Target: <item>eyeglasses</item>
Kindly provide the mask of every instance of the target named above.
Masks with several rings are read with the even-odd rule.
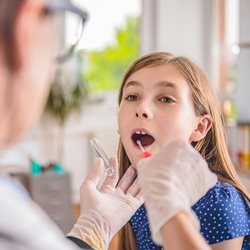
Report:
[[[66,49],[63,50],[65,51],[58,56],[57,57],[57,62],[62,63],[66,61],[69,57],[71,57],[82,36],[84,26],[88,17],[88,14],[84,11],[77,7],[72,4],[71,2],[63,0],[45,0],[45,5],[48,11],[51,12],[60,13],[64,15],[63,18],[63,22],[61,19],[61,23],[64,23],[65,26],[72,24],[70,27],[71,32],[70,33],[74,36],[69,43],[70,44],[64,45],[69,42],[64,40],[66,39],[62,39],[62,43],[65,43],[60,47],[66,46]]]

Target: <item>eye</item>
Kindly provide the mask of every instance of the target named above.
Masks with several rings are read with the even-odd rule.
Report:
[[[133,102],[131,101],[134,101],[138,100],[138,97],[135,95],[127,95],[129,96],[125,97],[125,100]]]
[[[174,99],[173,99],[169,97],[162,97],[158,100],[165,103],[171,103],[175,102]]]

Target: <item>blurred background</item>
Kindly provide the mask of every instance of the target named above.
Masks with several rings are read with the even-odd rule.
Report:
[[[88,171],[93,165],[95,157],[89,147],[89,139],[93,137],[97,138],[109,156],[115,155],[117,151],[118,140],[117,127],[117,95],[123,73],[130,63],[140,55],[154,51],[166,51],[191,57],[196,62],[207,72],[218,93],[223,111],[225,120],[229,151],[242,179],[250,189],[250,71],[250,0],[133,0],[71,0],[76,4],[80,6],[88,12],[89,18],[84,28],[83,36],[76,49],[76,53],[66,62],[58,66],[56,76],[54,80],[42,119],[27,136],[23,141],[5,151],[0,152],[0,168],[14,175],[24,183],[35,200],[42,206],[66,234],[78,213],[79,205],[79,188]],[[70,42],[76,31],[73,17],[65,15],[58,22],[58,31],[63,46]]]

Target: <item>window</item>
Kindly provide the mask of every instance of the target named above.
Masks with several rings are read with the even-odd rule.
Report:
[[[138,57],[140,48],[140,33],[139,29],[141,5],[141,0],[84,0],[74,0],[74,2],[85,9],[89,14],[89,19],[86,24],[83,36],[78,48],[79,52],[84,57],[84,65],[83,74],[85,79],[88,83],[91,91],[115,89],[119,87],[122,75],[127,67],[134,59]],[[70,26],[68,30],[70,31]]]

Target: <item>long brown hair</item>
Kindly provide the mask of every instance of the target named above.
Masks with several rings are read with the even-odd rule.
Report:
[[[156,52],[144,56],[136,60],[127,70],[123,78],[119,94],[119,106],[122,99],[123,88],[129,76],[141,69],[147,67],[155,67],[161,65],[168,65],[170,64],[176,67],[176,68],[185,79],[188,84],[192,94],[191,96],[195,111],[198,117],[207,114],[211,116],[213,120],[213,123],[211,128],[203,139],[193,144],[193,145],[201,154],[207,162],[209,167],[212,171],[217,173],[220,181],[229,183],[239,190],[243,196],[250,200],[250,196],[237,174],[229,155],[224,132],[224,124],[220,109],[220,105],[212,87],[206,75],[206,73],[189,59],[185,57],[177,57],[169,53],[163,52]],[[132,234],[130,225],[127,223],[120,233],[119,242],[119,249],[121,250],[137,249],[136,245],[131,237]],[[118,157],[120,164],[120,176],[122,176],[130,165],[130,161],[120,140],[118,152]]]

